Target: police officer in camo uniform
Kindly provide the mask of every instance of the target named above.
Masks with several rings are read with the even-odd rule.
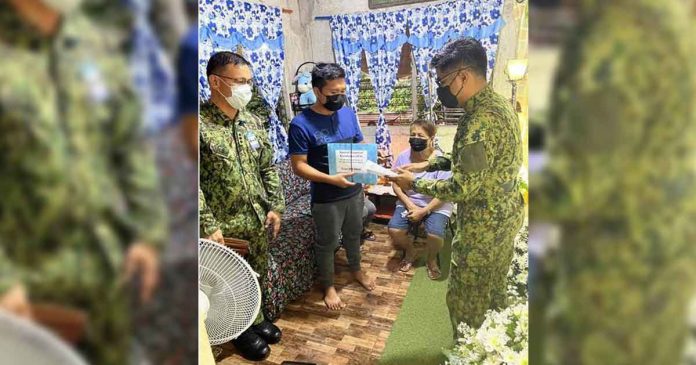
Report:
[[[399,176],[393,179],[404,190],[411,190],[440,199],[457,203],[456,231],[452,245],[452,259],[448,290],[446,298],[455,335],[458,324],[463,322],[476,329],[483,323],[486,310],[506,307],[506,276],[513,257],[514,238],[523,224],[524,206],[518,187],[517,178],[522,162],[522,143],[518,119],[508,100],[493,91],[486,79],[487,59],[485,50],[479,42],[472,38],[463,38],[450,43],[432,59],[431,65],[438,73],[438,96],[445,107],[464,107],[465,115],[459,120],[451,156],[433,158],[425,162],[406,165]],[[451,169],[453,176],[446,180],[415,179],[411,172],[431,171]]]
[[[165,243],[166,223],[154,162],[140,135],[141,124],[140,108],[131,89],[131,80],[124,58],[111,48],[101,29],[92,25],[79,11],[80,1],[32,0],[10,0],[0,2],[0,118],[0,239],[0,308],[31,317],[31,303],[52,303],[82,310],[87,314],[87,330],[80,347],[90,362],[97,364],[128,364],[131,336],[127,295],[120,284],[124,266],[128,272],[140,271],[142,275],[142,299],[148,300],[157,281],[159,247]]]
[[[285,207],[280,179],[273,164],[274,151],[260,119],[245,109],[252,96],[252,74],[250,62],[234,52],[219,52],[210,57],[207,67],[207,74],[211,92],[211,100],[200,107],[200,181],[199,203],[201,235],[222,243],[226,236],[250,241],[249,263],[256,272],[260,274],[262,282],[267,272],[268,256],[268,235],[265,227],[271,227],[276,236],[280,228],[280,216]],[[278,343],[281,337],[280,329],[264,318],[261,311],[253,325],[232,342],[244,357],[250,360],[263,360],[271,353],[268,344]]]
[[[554,321],[548,330],[557,363],[572,365],[599,364],[628,364],[635,365],[691,363],[683,359],[685,342],[689,336],[688,309],[696,287],[696,160],[696,69],[694,46],[694,1],[668,0],[613,0],[578,2],[578,24],[565,43],[556,79],[549,116],[549,160],[545,169],[532,179],[530,215],[533,219],[557,223],[561,233],[557,255],[548,258],[557,268],[553,295]]]

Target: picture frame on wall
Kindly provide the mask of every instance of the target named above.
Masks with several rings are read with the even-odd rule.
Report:
[[[368,5],[369,9],[374,9],[385,8],[395,6],[411,4],[420,3],[430,2],[436,0],[369,0]]]

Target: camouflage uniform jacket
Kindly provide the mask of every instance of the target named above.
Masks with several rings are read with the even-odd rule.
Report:
[[[414,190],[420,193],[433,196],[440,199],[457,203],[459,212],[477,207],[491,209],[506,207],[523,209],[519,205],[519,194],[507,194],[517,192],[517,178],[522,162],[522,150],[521,135],[518,120],[509,102],[487,86],[464,104],[466,113],[459,122],[451,156],[440,156],[432,158],[429,162],[429,171],[450,170],[454,173],[451,179],[443,180],[417,179],[414,183]]]
[[[163,201],[159,195],[154,162],[141,137],[139,107],[131,88],[131,78],[124,63],[103,40],[101,32],[79,14],[64,17],[57,32],[52,37],[43,37],[22,21],[5,1],[0,6],[0,117],[0,192],[0,292],[16,281],[24,282],[35,294],[43,290],[33,291],[32,282],[42,283],[48,292],[69,291],[68,286],[73,289],[101,286],[98,278],[107,278],[119,271],[125,245],[136,240],[158,246],[164,244],[166,229]]]
[[[283,212],[285,207],[284,198],[279,176],[273,164],[273,148],[268,139],[261,120],[246,110],[240,110],[234,121],[229,119],[215,104],[209,103],[201,106],[200,115],[200,183],[199,202],[201,236],[207,236],[219,229],[226,235],[250,235],[263,226],[269,211]]]
[[[549,111],[548,164],[533,180],[530,209],[533,220],[558,223],[561,233],[558,251],[546,257],[546,264],[555,268],[552,300],[547,307],[557,309],[545,342],[553,342],[556,362],[566,364],[686,364],[684,347],[689,331],[686,313],[693,298],[696,275],[696,160],[696,64],[694,60],[694,23],[692,2],[676,0],[584,1],[579,7],[579,23],[566,41],[557,73]]]

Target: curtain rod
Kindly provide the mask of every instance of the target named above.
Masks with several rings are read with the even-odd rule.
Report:
[[[315,16],[314,20],[330,20],[331,18],[331,16]]]

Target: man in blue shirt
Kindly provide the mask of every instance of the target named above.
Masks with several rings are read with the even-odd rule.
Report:
[[[334,255],[341,233],[352,277],[369,291],[374,290],[374,280],[366,276],[360,269],[360,237],[362,230],[362,215],[364,204],[364,196],[361,185],[350,181],[350,173],[329,174],[328,151],[327,143],[362,143],[363,136],[356,116],[352,109],[344,106],[346,86],[344,69],[334,63],[319,63],[312,71],[312,83],[317,102],[294,118],[289,128],[289,148],[293,170],[299,176],[311,181],[312,214],[317,230],[317,241],[315,245],[315,253],[319,274],[319,281],[324,291],[324,302],[329,309],[338,310],[345,307],[333,285]]]

